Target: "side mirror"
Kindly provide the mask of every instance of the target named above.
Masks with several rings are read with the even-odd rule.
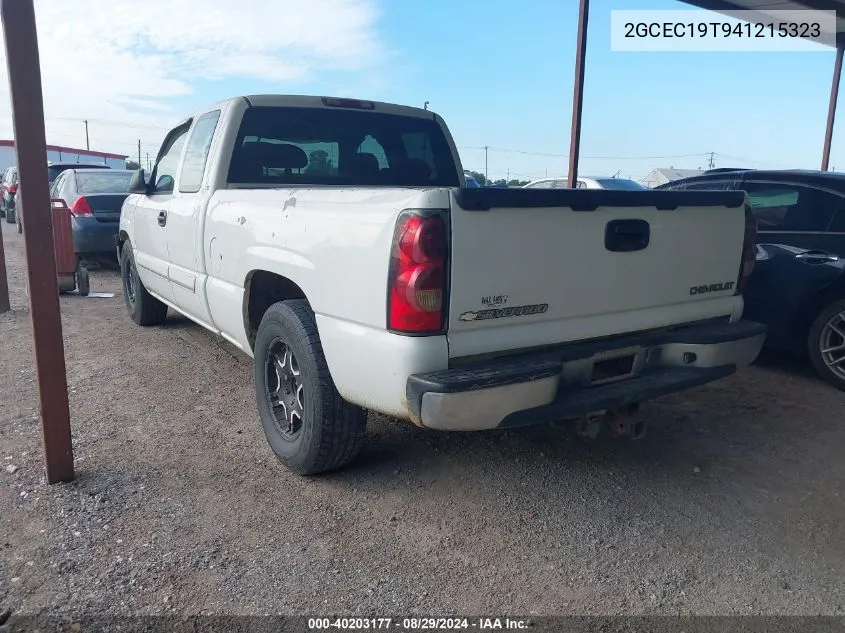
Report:
[[[57,198],[53,198],[51,201],[51,208],[56,209],[68,208],[67,202],[63,199]]]
[[[128,187],[128,192],[138,194],[148,194],[149,188],[145,177],[145,173],[143,169],[138,169],[133,174],[130,179]]]

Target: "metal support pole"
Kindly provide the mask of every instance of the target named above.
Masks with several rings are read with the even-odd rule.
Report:
[[[575,188],[576,184],[580,150],[581,127],[584,84],[588,18],[589,12],[589,0],[580,0],[576,52],[572,118],[569,159],[568,188]]]
[[[2,234],[2,223],[0,223],[0,313],[4,313],[10,311],[10,303],[6,265],[5,258],[5,252]]]
[[[25,223],[24,232],[30,307],[39,394],[39,399],[47,481],[52,484],[73,479],[74,473],[68,398],[56,265],[52,229],[52,214],[47,181],[47,158],[40,68],[33,0],[0,0],[0,13],[2,17],[18,163],[21,209]]]
[[[837,104],[843,58],[843,54],[845,54],[845,41],[837,43],[836,55],[830,95],[828,114],[824,141],[821,171],[827,171],[829,165],[833,131],[835,117]]]

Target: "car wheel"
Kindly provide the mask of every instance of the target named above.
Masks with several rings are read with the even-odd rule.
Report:
[[[8,209],[6,212],[6,222],[10,224],[12,224],[16,223],[16,214],[14,209]]]
[[[88,296],[90,291],[90,282],[88,268],[81,264],[78,264],[76,273],[78,293],[82,296]]]
[[[326,363],[313,314],[307,302],[303,299],[274,303],[264,314],[257,333],[254,352],[254,370],[257,404],[262,426],[269,444],[282,463],[300,475],[310,475],[342,467],[355,458],[363,442],[366,426],[366,411],[343,400],[335,387]]]
[[[816,371],[820,377],[832,385],[845,391],[845,300],[839,300],[830,305],[821,312],[811,326],[808,338],[808,350],[811,361]]]
[[[138,275],[134,260],[131,243],[126,242],[121,251],[120,266],[125,304],[130,315],[135,323],[142,326],[158,325],[166,319],[168,307],[150,294],[143,285]]]

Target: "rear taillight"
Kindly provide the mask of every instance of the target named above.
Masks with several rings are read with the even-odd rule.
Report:
[[[757,221],[751,209],[750,205],[746,204],[745,209],[745,231],[742,254],[742,258],[736,291],[736,294],[741,294],[745,291],[748,280],[752,273],[756,262],[757,240]]]
[[[445,323],[445,302],[448,258],[446,224],[441,214],[416,211],[405,211],[400,215],[395,229],[389,270],[388,291],[388,329],[397,332],[420,334],[431,334],[442,333]]]
[[[18,185],[16,184],[12,184],[8,186],[8,192],[13,195],[15,195],[18,189]]]
[[[90,216],[94,214],[86,197],[80,197],[75,201],[71,207],[71,214],[75,217],[86,216]]]

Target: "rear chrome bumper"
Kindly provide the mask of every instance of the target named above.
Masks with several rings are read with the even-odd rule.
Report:
[[[619,408],[721,379],[752,363],[762,348],[766,334],[765,326],[756,322],[740,321],[684,327],[669,331],[620,337],[613,340],[569,345],[553,351],[536,352],[448,370],[410,376],[407,383],[407,397],[412,422],[431,429],[464,431],[514,427],[583,416],[595,411]]]

